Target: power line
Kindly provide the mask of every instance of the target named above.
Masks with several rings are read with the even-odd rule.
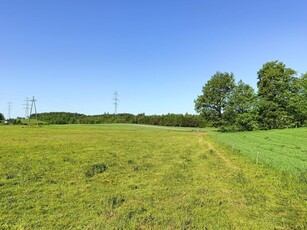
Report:
[[[118,98],[119,96],[116,90],[114,93],[114,98],[113,99],[115,108],[114,109],[114,113],[116,116],[117,112],[119,103],[119,99]]]
[[[37,101],[33,95],[31,102],[31,104],[30,113],[28,119],[28,125],[30,125],[30,121],[32,113],[33,108],[34,106],[36,120],[37,127],[38,125],[38,120],[37,116],[36,101]]]

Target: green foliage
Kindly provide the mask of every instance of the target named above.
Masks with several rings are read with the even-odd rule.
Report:
[[[257,125],[256,121],[257,113],[255,106],[256,100],[256,95],[252,87],[240,80],[235,86],[231,93],[227,106],[223,115],[226,123],[222,128],[224,130],[230,129],[232,131],[251,131],[257,129]]]
[[[291,96],[289,100],[288,111],[290,115],[291,113],[292,119],[292,121],[291,126],[296,127],[300,127],[306,125],[307,119],[307,73],[305,73],[299,78],[295,78],[292,85],[291,90]]]
[[[259,120],[261,128],[266,129],[272,129],[290,127],[293,121],[292,111],[289,109],[292,96],[293,92],[295,94],[297,93],[292,91],[294,89],[293,85],[295,81],[295,76],[296,72],[290,68],[286,68],[284,63],[276,61],[265,63],[262,68],[258,72],[258,93],[259,101],[258,105],[259,113]]]
[[[256,120],[256,117],[257,115],[254,109],[251,111],[240,114],[236,114],[234,123],[229,123],[220,127],[219,131],[224,132],[229,132],[246,131],[250,131],[257,130],[258,128],[258,124]]]
[[[208,120],[214,125],[220,127],[221,131],[242,131],[246,130],[250,131],[255,129],[258,127],[256,122],[257,112],[255,107],[256,99],[256,95],[252,87],[240,81],[236,85],[234,82],[234,75],[226,73],[222,74],[219,72],[209,80],[203,88],[203,95],[199,96],[195,102],[196,111],[200,112]]]
[[[12,119],[8,119],[7,122],[8,124],[15,125],[21,125],[22,123],[20,118],[15,119],[11,118]]]
[[[222,116],[224,111],[228,105],[230,96],[232,91],[235,86],[234,79],[234,75],[231,73],[224,73],[218,72],[212,76],[210,80],[204,85],[202,90],[203,94],[199,96],[195,101],[195,110],[200,113],[210,122],[215,126],[219,126],[225,123]]]
[[[307,124],[307,73],[299,77],[295,77],[296,71],[286,67],[282,62],[272,61],[264,64],[262,68],[258,71],[258,93],[256,94],[251,86],[247,85],[243,81],[239,81],[238,84],[234,84],[234,79],[233,74],[224,74],[217,72],[203,87],[203,95],[200,95],[195,101],[195,110],[203,115],[205,120],[220,128],[221,131],[251,131],[257,129],[275,129],[295,127],[301,127]]]
[[[89,116],[81,114],[74,113],[58,112],[53,112],[49,113],[44,113],[38,114],[38,120],[46,122],[49,124],[94,124],[117,123],[142,124],[155,125],[165,126],[186,127],[204,127],[205,125],[204,119],[200,115],[180,114],[152,115],[138,114],[139,115],[127,114],[107,114]]]
[[[250,131],[257,130],[258,128],[258,124],[256,121],[257,114],[255,110],[253,109],[249,111],[241,114],[238,114],[235,121],[236,131]]]
[[[5,119],[4,115],[1,113],[0,114],[0,121],[4,121]]]

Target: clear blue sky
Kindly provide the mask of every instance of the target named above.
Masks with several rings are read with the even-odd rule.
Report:
[[[12,117],[24,116],[23,104],[26,97],[36,96],[38,112],[63,111],[91,114],[114,113],[114,108],[112,100],[114,91],[118,91],[120,99],[118,112],[155,114],[176,113],[194,113],[194,100],[201,92],[202,87],[216,71],[233,72],[237,81],[241,79],[256,89],[257,72],[265,62],[279,59],[300,74],[307,71],[307,0],[301,0],[184,0],[52,0],[0,0],[0,111],[7,117],[8,101],[12,102]]]

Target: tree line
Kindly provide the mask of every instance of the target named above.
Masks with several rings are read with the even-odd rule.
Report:
[[[211,126],[219,127],[221,131],[240,131],[262,129],[275,129],[307,126],[307,73],[303,74],[298,78],[295,70],[286,67],[284,63],[278,61],[266,62],[258,72],[258,83],[257,81],[258,92],[256,93],[252,87],[241,80],[235,84],[235,78],[233,73],[224,73],[218,72],[212,76],[210,80],[203,86],[201,95],[199,95],[195,101],[195,109]]]
[[[1,112],[0,115],[0,123],[3,122],[4,122],[5,118],[3,114]]]
[[[48,124],[93,124],[116,123],[144,124],[151,125],[171,126],[184,127],[205,127],[205,120],[202,116],[198,115],[184,114],[176,114],[154,115],[145,115],[144,113],[136,115],[127,113],[115,114],[111,114],[107,113],[100,115],[86,115],[77,113],[59,112],[51,112],[47,113],[41,113],[37,114],[39,120],[47,123]]]

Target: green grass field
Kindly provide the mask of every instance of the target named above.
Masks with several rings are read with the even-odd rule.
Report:
[[[253,229],[307,229],[307,187],[306,180],[278,170],[265,164],[255,164],[254,155],[248,156],[243,144],[239,155],[237,150],[233,152],[217,142],[231,139],[221,134],[194,132],[189,129],[158,128],[132,125],[69,125],[65,126],[24,127],[18,126],[0,126],[0,229],[65,229],[69,228],[90,229]],[[290,159],[304,161],[305,142],[297,141],[293,148],[304,152],[301,156],[297,151]],[[284,144],[288,148],[293,145],[291,138],[300,140],[294,132]],[[264,143],[271,142],[268,138],[259,132],[259,140]],[[255,133],[233,134],[246,136],[242,139],[238,139],[238,145],[249,135],[258,135]],[[264,161],[265,155],[260,153],[260,162]],[[299,136],[304,139],[304,128]],[[232,148],[240,149],[239,145]]]
[[[268,131],[241,132],[235,133],[220,133],[216,132],[211,134],[214,140],[228,145],[233,151],[248,157],[256,162],[281,170],[290,172],[291,173],[307,173],[307,128],[300,128],[298,129],[270,130]]]

